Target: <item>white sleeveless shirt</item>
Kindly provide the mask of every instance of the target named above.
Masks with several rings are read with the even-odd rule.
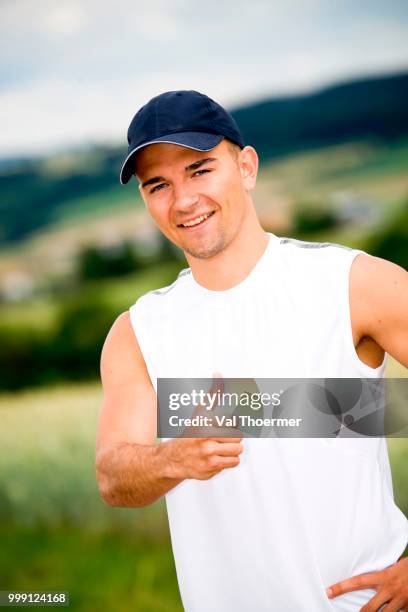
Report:
[[[369,571],[381,570],[397,561],[408,544],[408,520],[394,502],[386,439],[244,438],[240,464],[207,480],[186,479],[165,495],[177,577],[184,607],[187,612],[292,612],[357,611],[377,593],[372,589],[359,590],[328,600],[324,589],[341,580]],[[143,294],[129,310],[132,324],[156,392],[158,377],[191,378],[211,378],[216,370],[225,378],[383,378],[387,357],[377,369],[361,362],[354,348],[349,307],[349,273],[352,261],[362,251],[328,243],[313,243],[278,237],[270,232],[268,246],[250,273],[240,284],[223,291],[209,290],[196,282],[190,268],[183,269],[171,285]]]

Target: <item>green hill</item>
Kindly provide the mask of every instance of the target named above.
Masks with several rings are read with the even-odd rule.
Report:
[[[253,145],[263,158],[275,158],[284,154],[356,140],[390,140],[408,133],[408,112],[407,108],[408,86],[408,73],[398,75],[363,79],[332,86],[307,95],[266,100],[238,110],[232,113],[240,127],[246,142]]]
[[[406,103],[408,91],[408,73],[349,82],[329,87],[311,94],[268,100],[231,111],[242,130],[246,142],[257,149],[263,161],[286,155],[347,142],[390,143],[408,133],[408,115]],[[119,185],[118,174],[127,146],[106,148],[101,147],[25,162],[3,163],[0,169],[0,244],[4,246],[20,241],[38,229],[63,222],[67,219],[113,207],[117,208],[133,206],[138,196],[137,189],[123,188]]]

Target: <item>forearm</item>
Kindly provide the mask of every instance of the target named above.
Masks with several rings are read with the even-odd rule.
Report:
[[[183,479],[170,476],[167,452],[168,444],[175,441],[171,441],[152,445],[143,445],[132,443],[124,443],[107,451],[97,459],[97,477],[100,493],[105,502],[112,506],[129,507],[142,507],[150,504],[157,500],[182,481]]]

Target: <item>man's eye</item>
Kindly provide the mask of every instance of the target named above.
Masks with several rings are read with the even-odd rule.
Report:
[[[161,190],[159,189],[167,184],[164,183],[162,183],[154,187],[150,190],[150,193],[154,193],[157,190]]]
[[[203,169],[201,170],[197,170],[197,171],[193,173],[193,176],[197,174],[211,172],[211,170],[207,169]]]

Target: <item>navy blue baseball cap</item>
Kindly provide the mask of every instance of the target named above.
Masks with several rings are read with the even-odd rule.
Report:
[[[227,138],[241,148],[245,146],[239,129],[234,119],[223,107],[207,96],[194,90],[181,90],[165,92],[153,98],[140,109],[133,118],[127,131],[128,151],[120,172],[120,184],[126,184],[135,172],[135,155],[141,148],[154,143],[170,143],[201,151],[209,151],[219,144],[223,138]]]

